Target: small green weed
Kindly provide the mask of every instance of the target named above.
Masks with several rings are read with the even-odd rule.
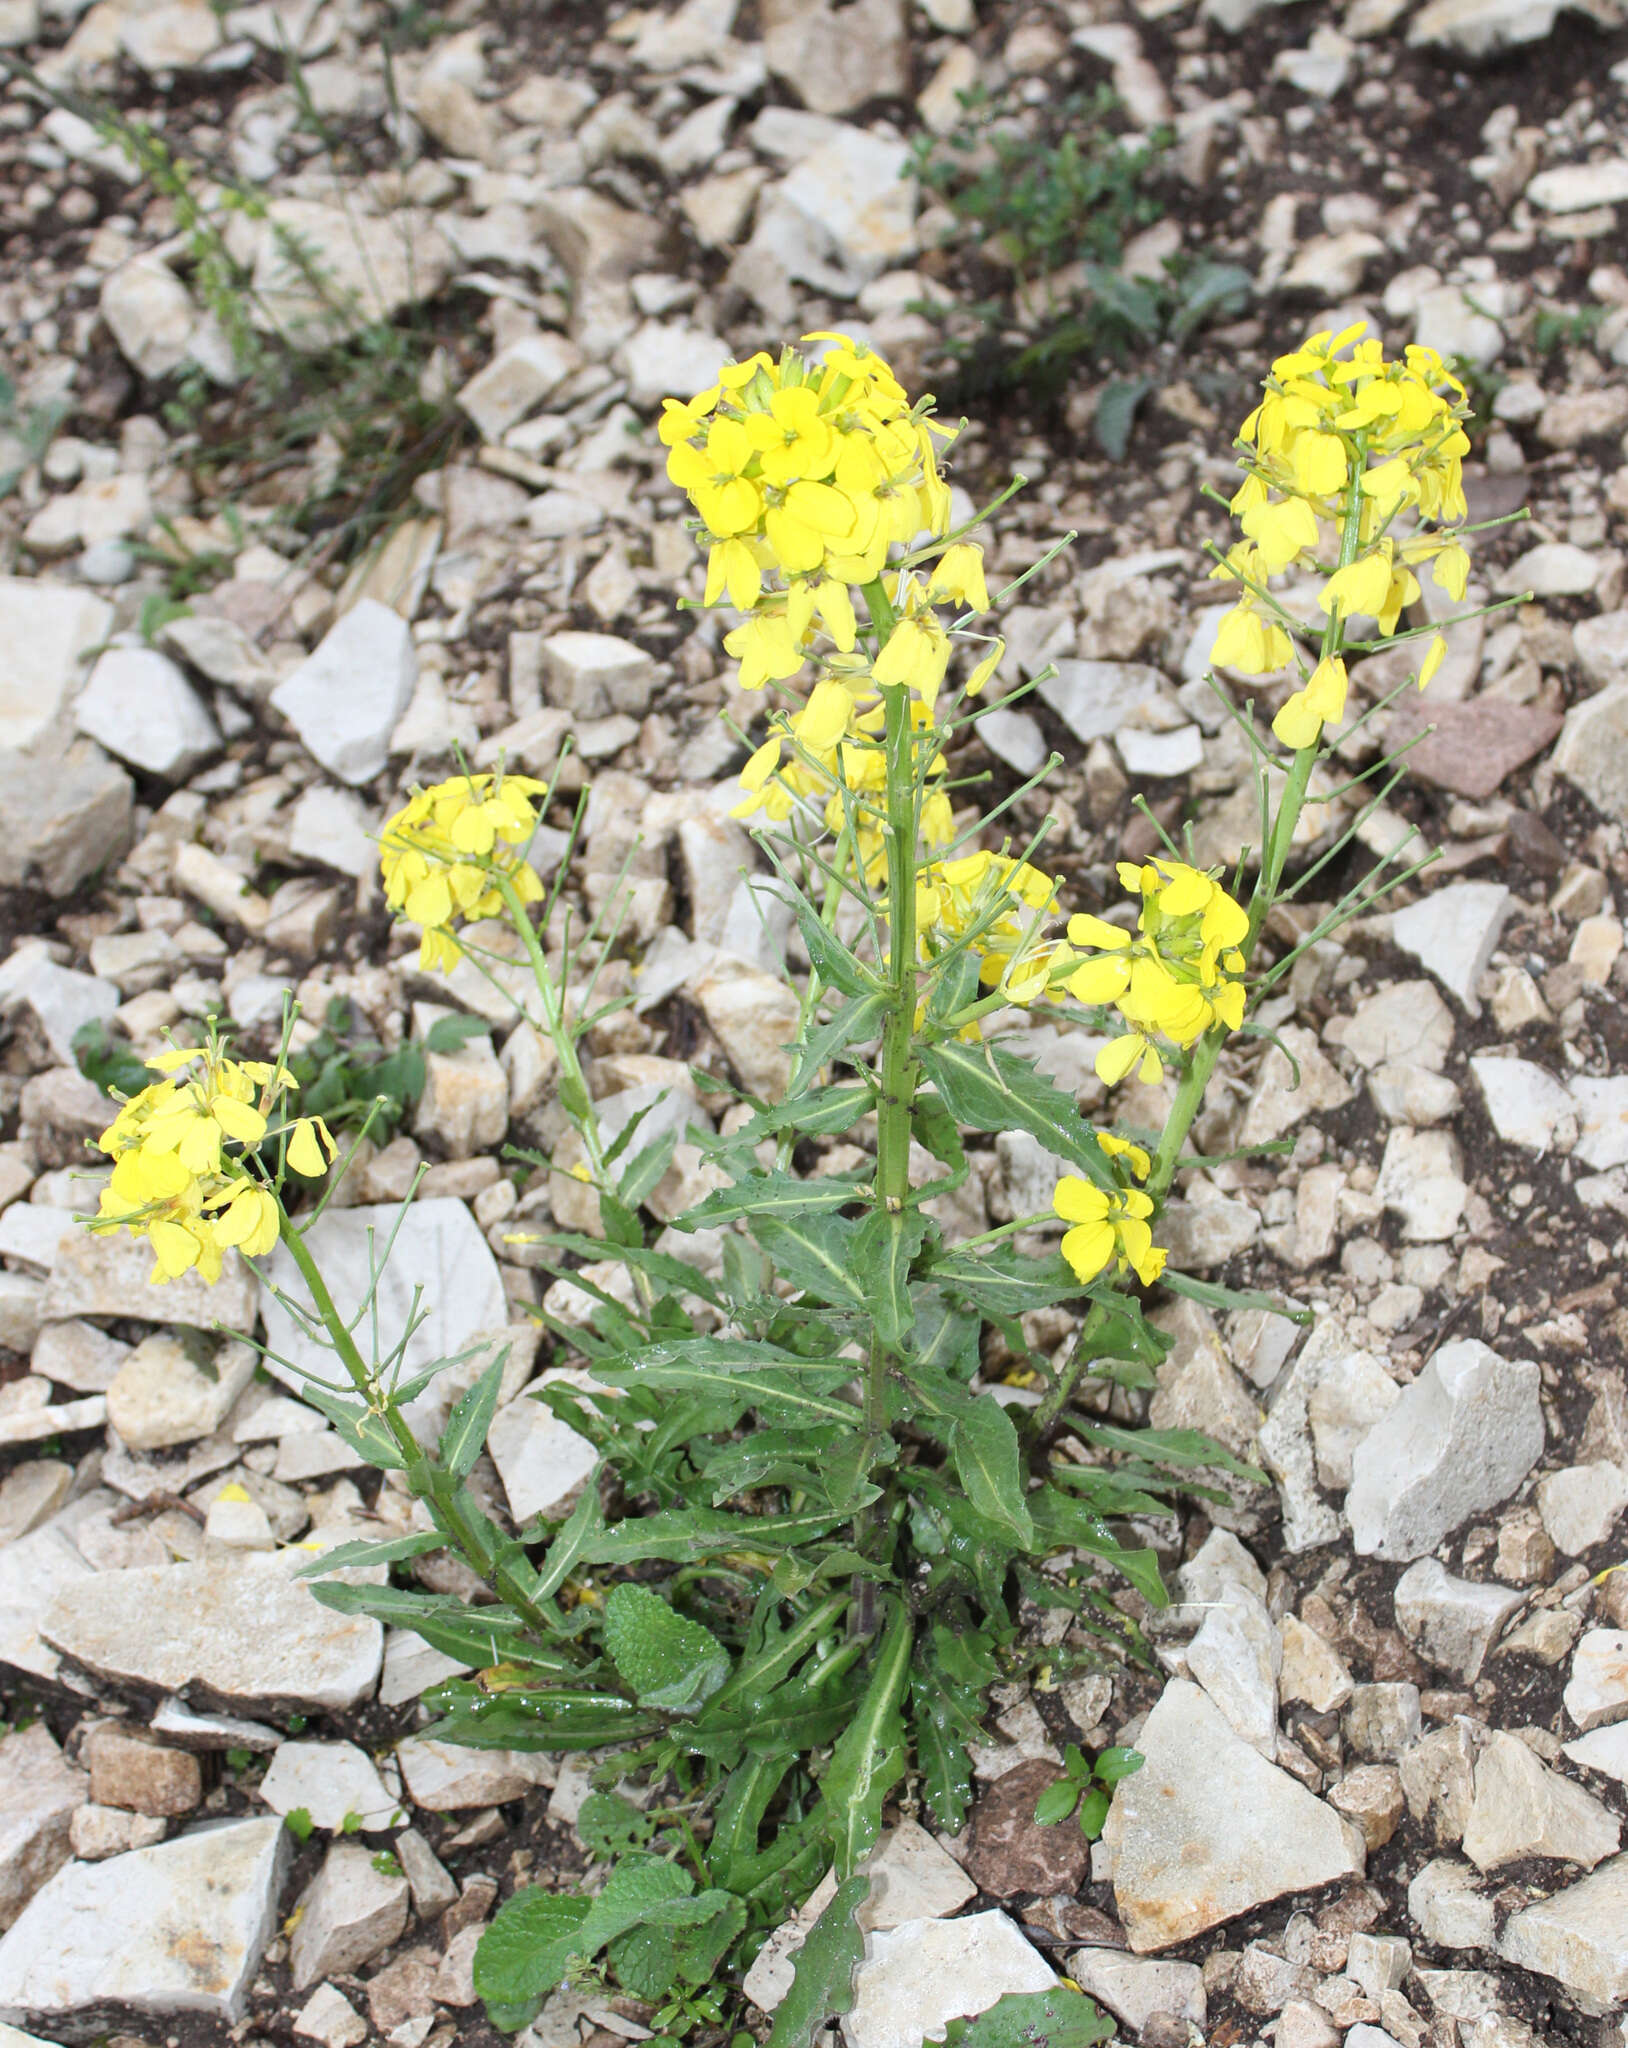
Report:
[[[1070,1744],[1064,1752],[1064,1775],[1043,1792],[1036,1804],[1035,1819],[1040,1826],[1053,1826],[1076,1814],[1080,1828],[1088,1840],[1098,1840],[1108,1814],[1114,1786],[1143,1766],[1144,1759],[1138,1751],[1123,1745],[1104,1749],[1093,1762],[1078,1746]]]
[[[1533,315],[1532,350],[1535,357],[1543,360],[1561,348],[1583,346],[1592,341],[1610,309],[1604,302],[1575,308],[1540,306]]]
[[[1212,318],[1238,313],[1247,301],[1251,278],[1239,267],[1184,253],[1165,262],[1158,277],[1125,276],[1121,267],[1126,241],[1165,212],[1154,185],[1168,136],[1163,130],[1132,144],[1115,124],[1122,111],[1111,91],[1077,92],[1036,108],[980,88],[961,96],[966,120],[949,134],[915,139],[912,168],[925,189],[950,207],[960,225],[953,241],[979,276],[1004,268],[998,289],[964,311],[930,300],[916,309],[945,324],[944,352],[954,367],[946,402],[970,406],[1019,394],[1041,410],[1056,404],[1078,364],[1119,366],[1162,340],[1184,341]],[[1109,383],[1097,415],[1097,438],[1107,454],[1122,456],[1149,380],[1131,378]]]
[[[20,405],[16,384],[4,367],[0,365],[0,501],[15,491],[25,471],[42,460],[59,426],[73,408],[65,397],[27,406]]]

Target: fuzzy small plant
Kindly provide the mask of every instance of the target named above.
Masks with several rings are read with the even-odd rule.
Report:
[[[511,926],[534,976],[519,1006],[554,1046],[557,1106],[579,1142],[534,1164],[586,1183],[604,1234],[548,1239],[581,1312],[537,1311],[571,1373],[545,1373],[531,1391],[598,1450],[600,1469],[563,1518],[502,1526],[468,1484],[500,1395],[501,1361],[474,1378],[435,1442],[418,1441],[405,1410],[430,1375],[402,1376],[402,1347],[365,1349],[371,1297],[342,1317],[318,1269],[308,1189],[333,1168],[327,1127],[295,1106],[286,1059],[256,1068],[210,1044],[167,1056],[102,1140],[116,1163],[97,1226],[147,1235],[159,1278],[285,1244],[306,1292],[289,1303],[337,1354],[350,1390],[309,1389],[339,1430],[424,1508],[422,1532],[345,1546],[312,1565],[319,1599],[410,1627],[474,1671],[431,1695],[438,1737],[479,1747],[609,1751],[578,1828],[607,1875],[596,1892],[520,1886],[481,1939],[474,1980],[499,2028],[524,2026],[562,1983],[610,1982],[709,2043],[741,2022],[743,1974],[769,1932],[833,1876],[768,2041],[803,2048],[851,2004],[863,1941],[855,1920],[890,1799],[959,1831],[990,1685],[1145,1654],[1132,1614],[1165,1598],[1153,1553],[1126,1542],[1128,1520],[1248,1472],[1202,1436],[1106,1421],[1105,1382],[1137,1399],[1170,1343],[1146,1313],[1160,1291],[1270,1307],[1175,1270],[1161,1222],[1215,1068],[1301,952],[1413,871],[1393,855],[1276,958],[1264,943],[1270,914],[1335,856],[1362,819],[1289,878],[1313,778],[1349,730],[1347,657],[1403,643],[1421,569],[1464,596],[1464,392],[1428,349],[1392,361],[1357,329],[1319,334],[1276,362],[1240,437],[1239,540],[1215,567],[1235,596],[1215,653],[1226,670],[1289,684],[1268,731],[1218,683],[1259,767],[1259,840],[1231,874],[1209,872],[1174,842],[1117,868],[1122,895],[1093,907],[1066,903],[1043,850],[1005,835],[1013,798],[986,815],[957,811],[946,759],[1002,657],[978,525],[956,525],[941,467],[955,437],[875,354],[836,333],[725,365],[708,391],[667,405],[659,430],[706,556],[703,601],[739,615],[724,643],[768,713],[739,801],[792,915],[803,958],[783,1093],[744,1091],[708,1148],[716,1185],[658,1246],[642,1205],[670,1164],[675,1136],[600,1129],[581,1042],[596,1013],[570,945],[566,858],[545,878],[529,852],[555,790],[514,774],[461,772],[411,798],[380,835],[386,894],[434,969],[471,963],[501,986],[491,920]],[[938,1221],[982,1140],[1024,1132],[1059,1164],[1048,1208],[959,1242]],[[1093,1124],[1024,1051],[1032,1019],[1091,1030],[1101,1082],[1167,1083],[1156,1133]],[[1051,2025],[1084,2042],[1106,2031],[1080,1992],[1063,1982],[958,2025],[964,2048],[1003,2048]],[[483,1581],[488,1600],[320,1577],[340,1566],[394,1565],[445,1545]],[[1078,1763],[1043,1819],[1080,1809],[1089,1832],[1136,1757],[1120,1749]],[[1052,1358],[1032,1352],[1024,1318],[1066,1307],[1078,1334]],[[1317,586],[1309,617],[1280,595],[1291,569]],[[1443,654],[1433,635],[1416,669],[1423,685]],[[1063,1611],[1042,1646],[1036,1610]],[[614,912],[589,941],[616,943]]]

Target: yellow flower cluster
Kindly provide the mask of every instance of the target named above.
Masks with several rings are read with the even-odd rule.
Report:
[[[840,334],[818,333],[804,340],[826,345],[818,360],[796,349],[725,366],[716,385],[688,402],[668,399],[659,433],[669,449],[668,471],[697,512],[708,561],[704,603],[727,601],[747,615],[724,639],[744,689],[791,683],[817,664],[807,696],[752,755],[741,778],[745,797],[734,815],[818,820],[831,832],[852,831],[854,866],[874,878],[881,859],[883,691],[908,689],[924,746],[959,628],[990,607],[981,549],[968,542],[947,544],[929,567],[888,575],[891,551],[948,534],[951,508],[934,441],[951,435],[908,397],[884,359]],[[950,806],[937,759],[924,767],[923,840],[929,852],[950,843]],[[869,586],[874,609],[893,616],[872,658],[860,644],[862,608],[856,609],[853,585]],[[1003,650],[997,641],[963,687],[974,697],[991,676]]]
[[[1068,990],[1084,1003],[1112,1005],[1131,1028],[1101,1048],[1095,1063],[1099,1078],[1113,1086],[1136,1068],[1144,1081],[1157,1081],[1163,1072],[1155,1036],[1187,1049],[1218,1024],[1235,1031],[1242,1024],[1245,1006],[1243,945],[1249,934],[1249,914],[1209,875],[1182,862],[1156,857],[1144,863],[1120,862],[1117,873],[1125,887],[1142,898],[1135,933],[1091,915],[1075,915],[1068,924],[1069,943],[1093,952],[1068,978]]]
[[[1080,1280],[1088,1283],[1113,1263],[1121,1275],[1129,1268],[1145,1286],[1161,1277],[1168,1251],[1153,1245],[1150,1221],[1154,1206],[1152,1199],[1129,1181],[1146,1178],[1150,1167],[1149,1155],[1141,1147],[1109,1131],[1097,1132],[1098,1143],[1124,1177],[1118,1190],[1105,1190],[1077,1176],[1064,1176],[1054,1191],[1054,1212],[1071,1226],[1061,1240],[1062,1255]]]
[[[389,907],[423,928],[420,967],[450,970],[461,955],[454,931],[461,922],[500,915],[505,907],[498,879],[510,882],[523,903],[541,899],[544,885],[524,857],[537,827],[535,800],[547,787],[534,779],[510,774],[465,773],[424,790],[415,788],[407,804],[388,820],[380,836],[380,860]]]
[[[989,988],[999,987],[1009,1001],[1020,1006],[1062,991],[1056,982],[1072,958],[1057,942],[1040,938],[1042,924],[1060,910],[1055,881],[1031,864],[986,851],[956,859],[931,863],[922,869],[917,879],[917,929],[924,956],[930,959],[965,941],[978,958],[980,981]]]
[[[1453,524],[1466,518],[1461,462],[1471,446],[1463,427],[1469,413],[1463,386],[1433,349],[1410,345],[1401,360],[1386,360],[1380,340],[1363,338],[1365,322],[1335,334],[1324,330],[1274,363],[1260,403],[1239,432],[1246,478],[1230,502],[1244,535],[1214,571],[1215,578],[1244,586],[1235,606],[1222,620],[1212,659],[1219,665],[1258,675],[1274,672],[1297,658],[1290,620],[1267,590],[1271,578],[1299,565],[1324,577],[1317,604],[1331,621],[1372,615],[1384,637],[1394,633],[1401,612],[1420,596],[1415,569],[1428,562],[1435,582],[1457,602],[1464,597],[1470,559]],[[1337,650],[1320,660],[1279,712],[1273,730],[1296,749],[1317,743],[1325,723],[1343,716],[1348,678]],[[1346,530],[1354,517],[1356,556],[1331,570],[1319,558],[1326,536]],[[1419,669],[1421,689],[1440,663],[1446,643],[1437,635]]]
[[[320,1177],[335,1155],[335,1144],[322,1117],[298,1118],[273,1130],[270,1118],[283,1094],[299,1085],[287,1069],[262,1062],[228,1060],[214,1042],[204,1048],[180,1048],[156,1056],[146,1064],[164,1077],[124,1102],[97,1145],[115,1164],[91,1227],[148,1237],[156,1260],[149,1280],[158,1285],[194,1268],[210,1284],[220,1276],[224,1249],[237,1247],[247,1256],[261,1256],[277,1242],[281,1212],[272,1190],[250,1170],[244,1157],[271,1135],[283,1141],[287,1166],[304,1177]]]

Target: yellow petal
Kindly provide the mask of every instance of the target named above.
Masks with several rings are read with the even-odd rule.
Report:
[[[307,1178],[319,1178],[326,1170],[327,1163],[324,1159],[312,1121],[303,1117],[294,1124],[287,1152],[287,1163],[294,1171]]]

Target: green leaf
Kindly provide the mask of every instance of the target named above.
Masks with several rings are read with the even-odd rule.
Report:
[[[734,1185],[713,1191],[694,1209],[672,1220],[671,1228],[687,1231],[741,1218],[771,1215],[797,1215],[840,1208],[855,1201],[857,1184],[867,1176],[863,1173],[806,1179],[791,1173],[752,1173]]]
[[[956,1122],[939,1099],[930,1094],[919,1094],[912,1106],[912,1130],[915,1137],[932,1156],[953,1170],[958,1170],[965,1166],[965,1154]]]
[[[1095,1776],[1101,1784],[1111,1788],[1143,1767],[1146,1758],[1132,1747],[1118,1745],[1104,1749],[1096,1758],[1093,1768]]]
[[[318,1582],[310,1589],[318,1601],[336,1612],[367,1615],[389,1626],[412,1628],[426,1643],[461,1662],[484,1667],[504,1662],[520,1662],[541,1672],[572,1673],[577,1667],[563,1653],[534,1644],[515,1615],[500,1606],[472,1607],[456,1596],[417,1592],[397,1587]]]
[[[851,1875],[880,1835],[883,1801],[905,1772],[905,1731],[900,1707],[908,1678],[915,1629],[907,1611],[897,1599],[887,1599],[888,1619],[877,1648],[866,1690],[852,1720],[836,1746],[820,1786],[821,1802],[828,1816],[836,1867],[843,1876]]]
[[[765,2048],[810,2048],[825,2024],[851,2011],[855,1997],[855,1979],[864,1954],[864,1938],[855,1918],[870,1892],[870,1877],[857,1874],[840,1883],[796,1954],[794,1982],[779,2007]]]
[[[539,1568],[534,1597],[540,1601],[551,1598],[562,1586],[582,1556],[587,1544],[606,1526],[599,1497],[596,1472],[590,1479],[572,1511],[549,1547]],[[527,1540],[536,1540],[528,1524]]]
[[[619,1387],[648,1387],[710,1395],[736,1402],[739,1407],[752,1406],[782,1421],[855,1423],[859,1410],[828,1390],[844,1385],[851,1375],[822,1364],[817,1370],[809,1367],[733,1369],[682,1356],[665,1360],[648,1356],[617,1364],[596,1363],[595,1375],[607,1385]]]
[[[1099,1785],[1091,1788],[1080,1803],[1078,1820],[1081,1831],[1088,1840],[1095,1841],[1100,1837],[1110,1809],[1112,1796],[1109,1790]]]
[[[1113,2038],[1116,2024],[1074,1986],[1060,1985],[1044,1992],[1007,1994],[976,2018],[951,2020],[946,2031],[944,2048],[1092,2048]]]
[[[1201,261],[1178,283],[1178,309],[1168,322],[1169,337],[1180,344],[1215,315],[1235,317],[1243,312],[1255,285],[1251,272],[1238,265]]]
[[[762,1138],[790,1129],[802,1136],[846,1134],[873,1106],[876,1093],[874,1084],[867,1080],[815,1089],[758,1110],[749,1123],[735,1133],[735,1143],[748,1147],[755,1146]]]
[[[1017,1433],[1007,1409],[989,1393],[973,1397],[954,1425],[949,1444],[954,1465],[972,1507],[1007,1532],[1014,1543],[1025,1549],[1034,1548],[1035,1527],[1025,1502],[1021,1456]]]
[[[1080,1796],[1080,1786],[1071,1779],[1065,1777],[1048,1786],[1039,1796],[1034,1813],[1034,1821],[1041,1826],[1053,1826],[1067,1818],[1073,1813]]]
[[[485,2002],[491,2022],[502,2031],[512,2032],[527,2024],[548,1994],[560,1984],[589,1912],[589,1900],[572,1894],[550,1892],[534,1885],[517,1891],[501,1906],[478,1942],[472,1966],[475,1992]]]
[[[1008,1246],[998,1246],[985,1253],[945,1252],[933,1258],[927,1272],[933,1282],[959,1295],[990,1317],[1015,1316],[1082,1296],[1087,1290],[1058,1254],[1042,1258],[1027,1257]]]
[[[321,1412],[354,1450],[376,1469],[406,1469],[406,1462],[382,1415],[323,1387],[307,1382],[302,1389],[302,1398]]]
[[[1091,1126],[1080,1115],[1074,1100],[1023,1059],[985,1042],[974,1044],[948,1040],[919,1050],[921,1067],[958,1123],[991,1133],[1023,1128],[1050,1150],[1076,1165],[1098,1185],[1111,1190],[1118,1186]]]
[[[606,1649],[621,1676],[633,1687],[639,1705],[685,1715],[693,1714],[729,1678],[731,1654],[707,1628],[678,1614],[666,1600],[646,1587],[623,1583],[612,1590],[605,1603],[604,1637]]]
[[[952,1628],[937,1621],[919,1645],[911,1677],[913,1727],[924,1796],[935,1824],[947,1832],[957,1833],[965,1821],[970,1804],[972,1778],[967,1746],[981,1740],[984,1693],[1000,1674],[987,1638],[971,1627]]]
[[[866,1306],[866,1294],[854,1271],[855,1245],[859,1224],[832,1213],[794,1218],[766,1217],[752,1219],[751,1233],[772,1260],[779,1275],[830,1306],[860,1310]]]
[[[450,1415],[438,1448],[439,1459],[444,1469],[460,1479],[468,1474],[481,1454],[492,1419],[496,1411],[509,1349],[504,1345],[489,1366],[459,1400]]]
[[[863,998],[876,989],[876,978],[822,920],[818,911],[795,886],[790,893],[793,912],[811,964],[826,983],[837,988],[850,997]]]
[[[453,1054],[475,1037],[489,1035],[492,1027],[486,1019],[466,1013],[454,1013],[438,1019],[430,1026],[422,1041],[425,1051],[434,1054]]]
[[[1140,376],[1111,380],[1100,394],[1094,415],[1093,430],[1098,446],[1113,461],[1123,461],[1140,406],[1152,387],[1152,379]]]
[[[1240,1290],[1201,1280],[1173,1270],[1166,1270],[1161,1276],[1161,1284],[1173,1292],[1212,1307],[1226,1310],[1251,1309],[1266,1311],[1304,1327],[1309,1327],[1316,1321],[1313,1310],[1289,1308],[1277,1297],[1259,1290]]]
[[[325,1552],[298,1570],[296,1577],[307,1578],[346,1568],[368,1567],[405,1560],[444,1548],[446,1539],[439,1530],[429,1530],[406,1536],[377,1541],[363,1539],[345,1543]]]
[[[464,1747],[533,1751],[598,1749],[660,1733],[666,1725],[655,1714],[643,1714],[620,1695],[551,1688],[546,1690],[491,1692],[471,1681],[450,1681],[425,1697],[425,1705],[439,1717],[417,1733]]]
[[[914,1313],[909,1285],[910,1271],[926,1237],[930,1220],[917,1209],[892,1211],[879,1207],[864,1218],[852,1241],[853,1276],[868,1305],[875,1330],[883,1343],[896,1350],[902,1347],[913,1325]]]
[[[874,989],[843,1005],[825,1024],[810,1034],[801,1047],[803,1073],[812,1076],[848,1046],[876,1036],[892,1001],[891,992],[885,989]]]
[[[757,1554],[797,1548],[829,1533],[846,1518],[824,1509],[760,1516],[743,1515],[713,1509],[663,1510],[649,1516],[629,1518],[606,1527],[583,1548],[582,1563],[615,1565],[654,1560],[676,1562],[734,1553]]]
[[[642,1847],[650,1839],[655,1823],[650,1816],[616,1793],[596,1791],[584,1798],[575,1826],[582,1843],[593,1858],[608,1860],[631,1849]]]

